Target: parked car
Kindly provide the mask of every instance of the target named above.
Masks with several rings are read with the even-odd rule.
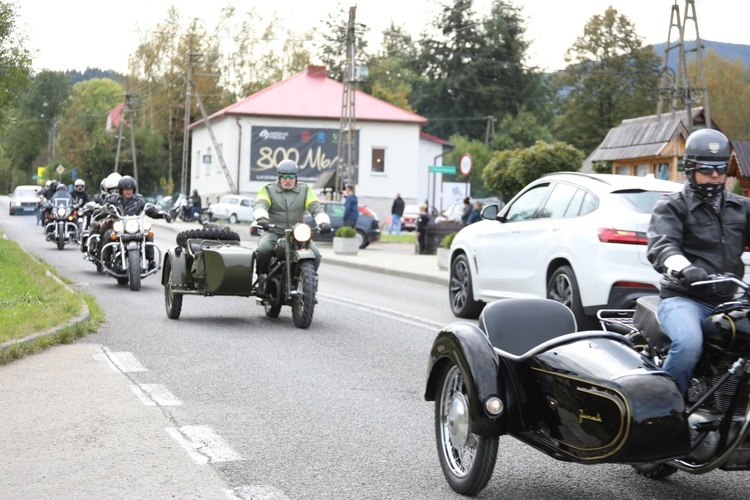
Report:
[[[653,178],[606,174],[557,173],[547,175],[530,183],[501,210],[495,205],[488,205],[482,211],[482,220],[464,228],[457,234],[451,246],[449,295],[452,312],[459,317],[477,317],[485,302],[508,297],[546,297],[562,302],[574,312],[579,329],[596,327],[595,314],[600,309],[632,308],[638,296],[657,293],[660,277],[646,258],[647,230],[654,204],[662,194],[681,190],[682,184]]]
[[[9,215],[27,214],[32,215],[36,213],[39,198],[38,197],[39,186],[31,185],[18,185],[15,189],[10,198],[9,203]]]
[[[417,220],[420,214],[419,211],[419,205],[409,204],[410,205],[405,205],[403,214],[402,215],[402,230],[409,231],[415,231],[416,229]]]
[[[463,201],[458,201],[448,205],[448,207],[442,211],[440,219],[442,221],[447,221],[460,222],[464,209]],[[505,205],[499,198],[493,197],[488,197],[486,198],[470,198],[470,202],[472,205],[476,202],[480,202],[484,206],[491,204],[495,204],[501,208]]]
[[[207,209],[211,221],[220,220],[225,220],[233,224],[239,222],[252,222],[254,219],[252,213],[253,199],[249,197],[240,195],[226,195],[221,198],[219,202],[212,205]]]
[[[381,240],[381,232],[379,226],[379,218],[377,214],[366,206],[358,206],[359,212],[355,228],[357,232],[357,237],[360,249],[367,247],[370,243]],[[320,201],[331,221],[332,231],[327,234],[321,234],[313,230],[312,240],[316,241],[332,241],[335,231],[343,225],[344,202],[328,201]],[[316,225],[311,215],[308,213],[305,218],[305,222],[312,227]]]

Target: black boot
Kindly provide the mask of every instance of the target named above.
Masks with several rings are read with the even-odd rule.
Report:
[[[266,273],[258,273],[258,277],[256,291],[259,295],[265,295],[266,291],[267,275]]]

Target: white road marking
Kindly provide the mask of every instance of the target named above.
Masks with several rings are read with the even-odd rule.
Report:
[[[247,485],[235,488],[233,492],[228,492],[228,495],[231,494],[230,498],[242,500],[288,500],[288,498],[283,491],[268,485]]]
[[[121,371],[125,373],[138,372],[143,372],[148,371],[135,357],[131,352],[112,352],[105,348],[104,349],[106,354],[114,365]]]
[[[205,464],[209,462],[220,462],[242,460],[242,457],[237,453],[219,436],[209,426],[184,426],[179,428],[171,427],[165,429],[188,453],[193,460],[199,464]]]
[[[150,406],[158,405],[161,406],[173,406],[182,404],[181,400],[175,397],[164,385],[158,384],[143,384],[141,385],[134,385],[130,388],[145,405]]]

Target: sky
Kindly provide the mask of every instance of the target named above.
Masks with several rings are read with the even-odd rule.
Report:
[[[423,27],[432,24],[439,0],[282,0],[263,1],[243,0],[130,0],[119,4],[104,0],[8,0],[17,6],[19,31],[28,37],[25,45],[32,53],[34,71],[46,69],[57,71],[76,70],[83,72],[88,66],[127,73],[128,56],[134,52],[141,37],[167,18],[167,11],[171,5],[176,5],[184,19],[200,18],[208,28],[215,25],[221,7],[230,3],[242,12],[252,5],[264,16],[275,12],[291,27],[303,31],[313,25],[324,26],[329,13],[339,7],[348,12],[349,6],[356,5],[356,19],[370,27],[373,32],[383,32],[393,21],[415,36],[419,35]],[[522,9],[522,15],[526,20],[526,39],[531,42],[527,64],[547,71],[565,68],[564,53],[583,32],[583,28],[593,15],[602,15],[610,5],[629,18],[646,44],[665,43],[669,33],[671,8],[676,0],[509,0]],[[695,11],[700,37],[706,40],[750,45],[750,31],[746,28],[750,15],[750,2],[742,0],[695,0]],[[488,13],[492,0],[473,0],[476,13]],[[689,23],[685,38],[695,39],[693,23]],[[685,0],[677,0],[683,16]],[[672,29],[672,41],[677,39],[677,31]]]

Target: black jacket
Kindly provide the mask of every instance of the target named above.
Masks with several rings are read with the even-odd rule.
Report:
[[[750,200],[728,192],[724,192],[724,198],[719,214],[690,187],[687,183],[682,191],[664,196],[655,205],[649,227],[647,256],[658,273],[666,273],[665,260],[674,255],[682,255],[695,266],[705,269],[709,274],[732,273],[741,278],[744,274],[744,266],[741,257],[745,247],[750,241]],[[661,297],[684,296],[715,305],[727,300],[726,294],[734,292],[725,287],[719,290],[714,287],[684,287],[665,277],[661,281]]]
[[[402,216],[404,211],[405,205],[404,201],[401,197],[397,197],[394,201],[392,205],[391,215],[395,215]]]

